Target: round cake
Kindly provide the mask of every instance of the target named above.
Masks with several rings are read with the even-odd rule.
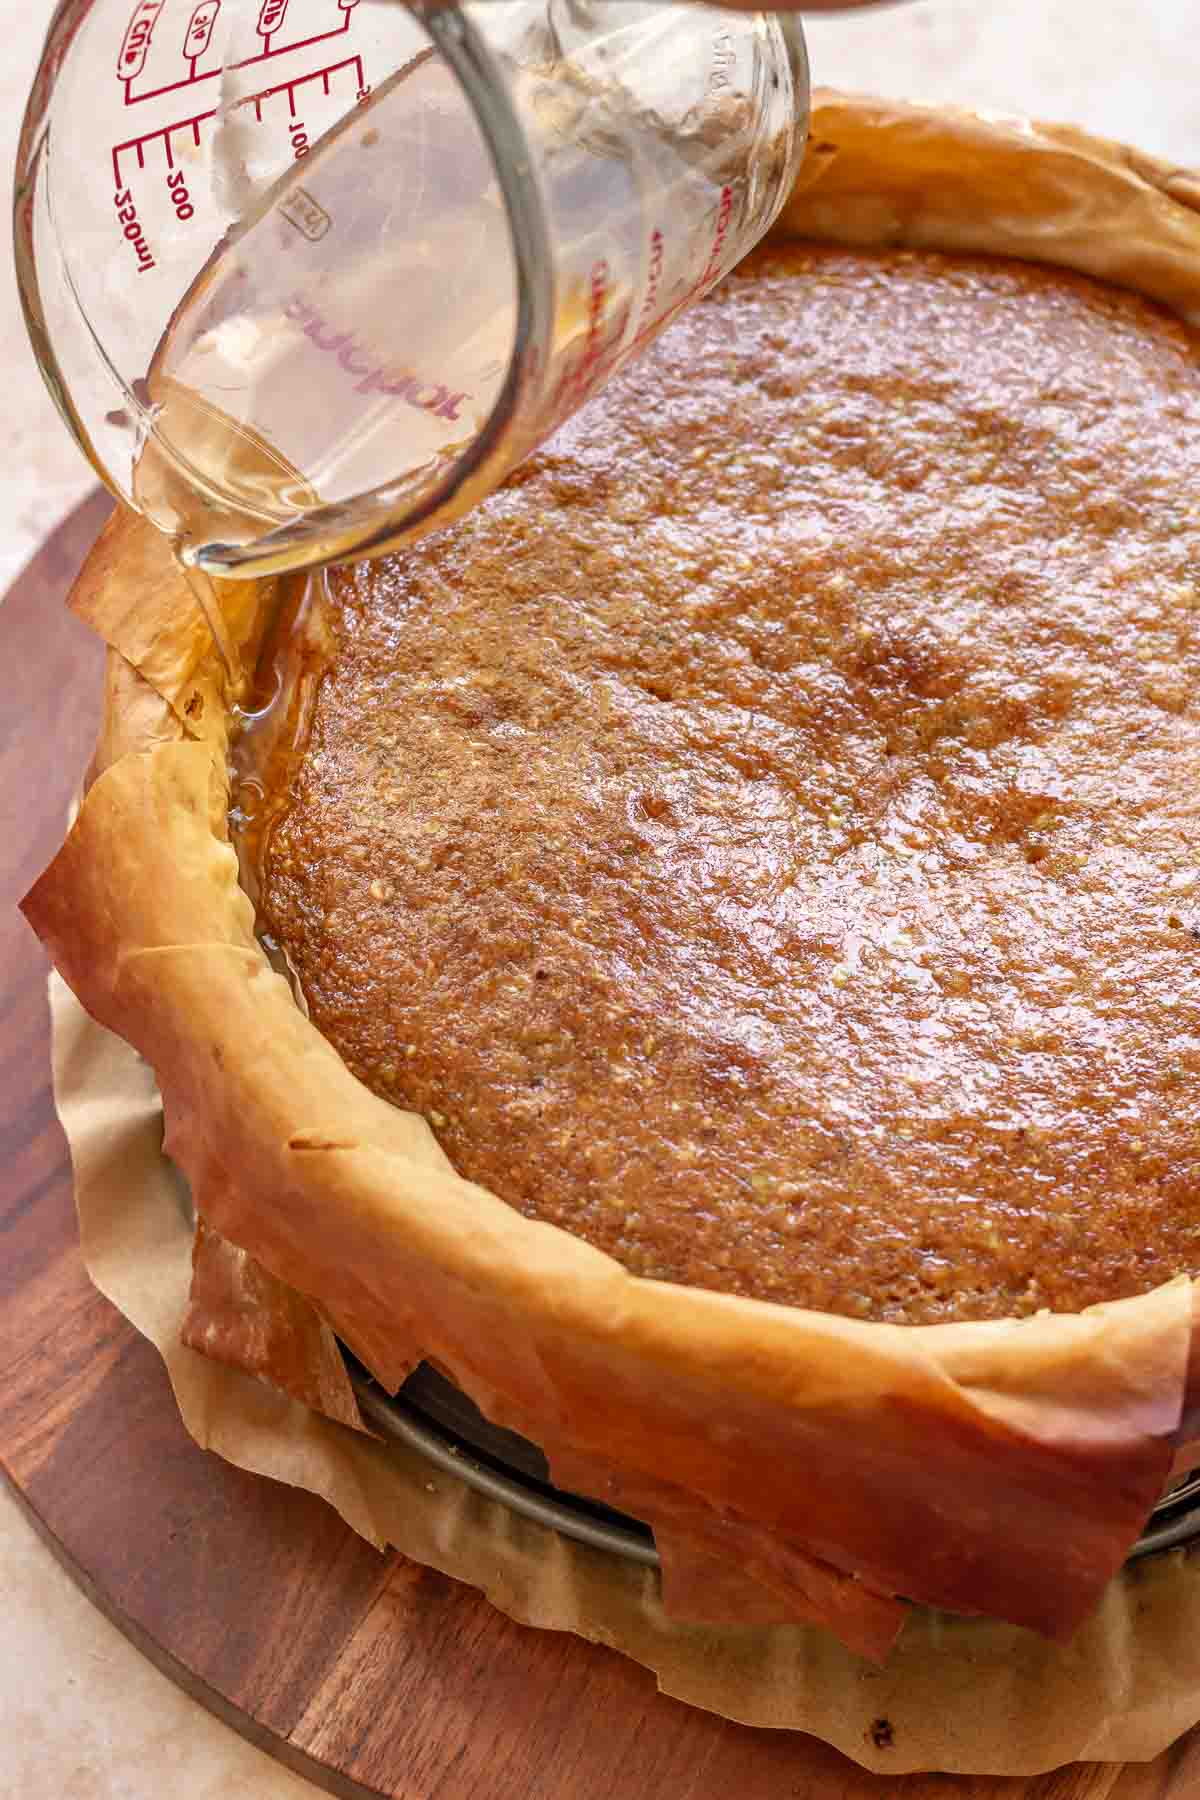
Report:
[[[334,640],[305,743],[252,776],[274,822],[262,867],[261,914],[289,956],[314,1023],[377,1095],[423,1113],[456,1169],[527,1214],[577,1233],[637,1274],[857,1316],[911,1323],[1064,1310],[1143,1291],[1200,1262],[1200,364],[1189,330],[1131,293],[1009,261],[793,245],[760,250],[463,524],[389,560],[328,575],[322,621]],[[292,662],[267,654],[257,688],[277,696]]]
[[[295,585],[221,588],[234,680],[160,539],[126,514],[99,541],[73,599],[111,647],[96,776],[67,841],[24,907],[83,1004],[151,1061],[163,1093],[166,1147],[189,1179],[199,1220],[186,1340],[356,1424],[343,1344],[391,1391],[423,1360],[453,1379],[493,1421],[543,1445],[554,1482],[634,1514],[654,1527],[666,1612],[688,1620],[819,1622],[867,1658],[884,1658],[914,1604],[1072,1636],[1200,1439],[1200,1334],[1195,1333],[1198,949],[1196,638],[1200,192],[1193,178],[1073,130],[822,95],[804,170],[771,242],[463,524],[387,563]]]

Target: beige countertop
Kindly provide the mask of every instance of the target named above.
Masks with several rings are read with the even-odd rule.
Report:
[[[167,1793],[193,1800],[298,1800],[314,1791],[255,1751],[172,1687],[77,1592],[33,1535],[5,1490],[0,1490],[0,1604],[4,1619],[0,1660],[0,1794],[19,1800],[159,1800]],[[917,0],[910,6],[815,22],[808,32],[815,81],[1072,120],[1182,163],[1200,164],[1200,39],[1194,30],[1195,0]],[[5,404],[0,420],[0,593],[59,518],[91,485],[90,475],[55,414],[29,356],[6,252],[0,272],[0,343],[5,344]],[[20,114],[50,7],[47,0],[0,0],[3,161],[11,168]]]

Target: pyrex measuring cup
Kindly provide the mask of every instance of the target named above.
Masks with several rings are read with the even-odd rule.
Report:
[[[17,269],[34,348],[65,419],[102,477],[179,541],[185,557],[214,573],[260,573],[371,551],[453,517],[485,492],[687,302],[713,284],[768,227],[787,194],[803,147],[809,91],[802,36],[795,20],[633,0],[494,0],[415,15],[395,0],[64,0],[54,17],[25,122],[17,173]]]

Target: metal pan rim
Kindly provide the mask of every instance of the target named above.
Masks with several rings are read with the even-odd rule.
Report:
[[[351,1362],[351,1377],[364,1418],[386,1439],[417,1451],[430,1465],[454,1476],[485,1497],[500,1502],[519,1515],[575,1541],[646,1568],[662,1567],[649,1529],[636,1520],[627,1520],[581,1497],[559,1492],[526,1472],[513,1469],[493,1449],[491,1455],[429,1415],[404,1389],[392,1398],[360,1366]],[[1184,1547],[1200,1537],[1200,1470],[1162,1498],[1126,1560],[1127,1566]]]

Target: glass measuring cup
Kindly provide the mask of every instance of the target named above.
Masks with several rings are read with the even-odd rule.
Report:
[[[65,419],[102,478],[175,538],[185,559],[212,573],[265,573],[373,551],[455,517],[490,489],[624,360],[723,275],[769,226],[791,187],[807,125],[808,81],[802,35],[795,19],[630,0],[493,0],[416,15],[394,0],[63,0],[54,17],[23,127],[16,183],[17,273],[35,352]]]

